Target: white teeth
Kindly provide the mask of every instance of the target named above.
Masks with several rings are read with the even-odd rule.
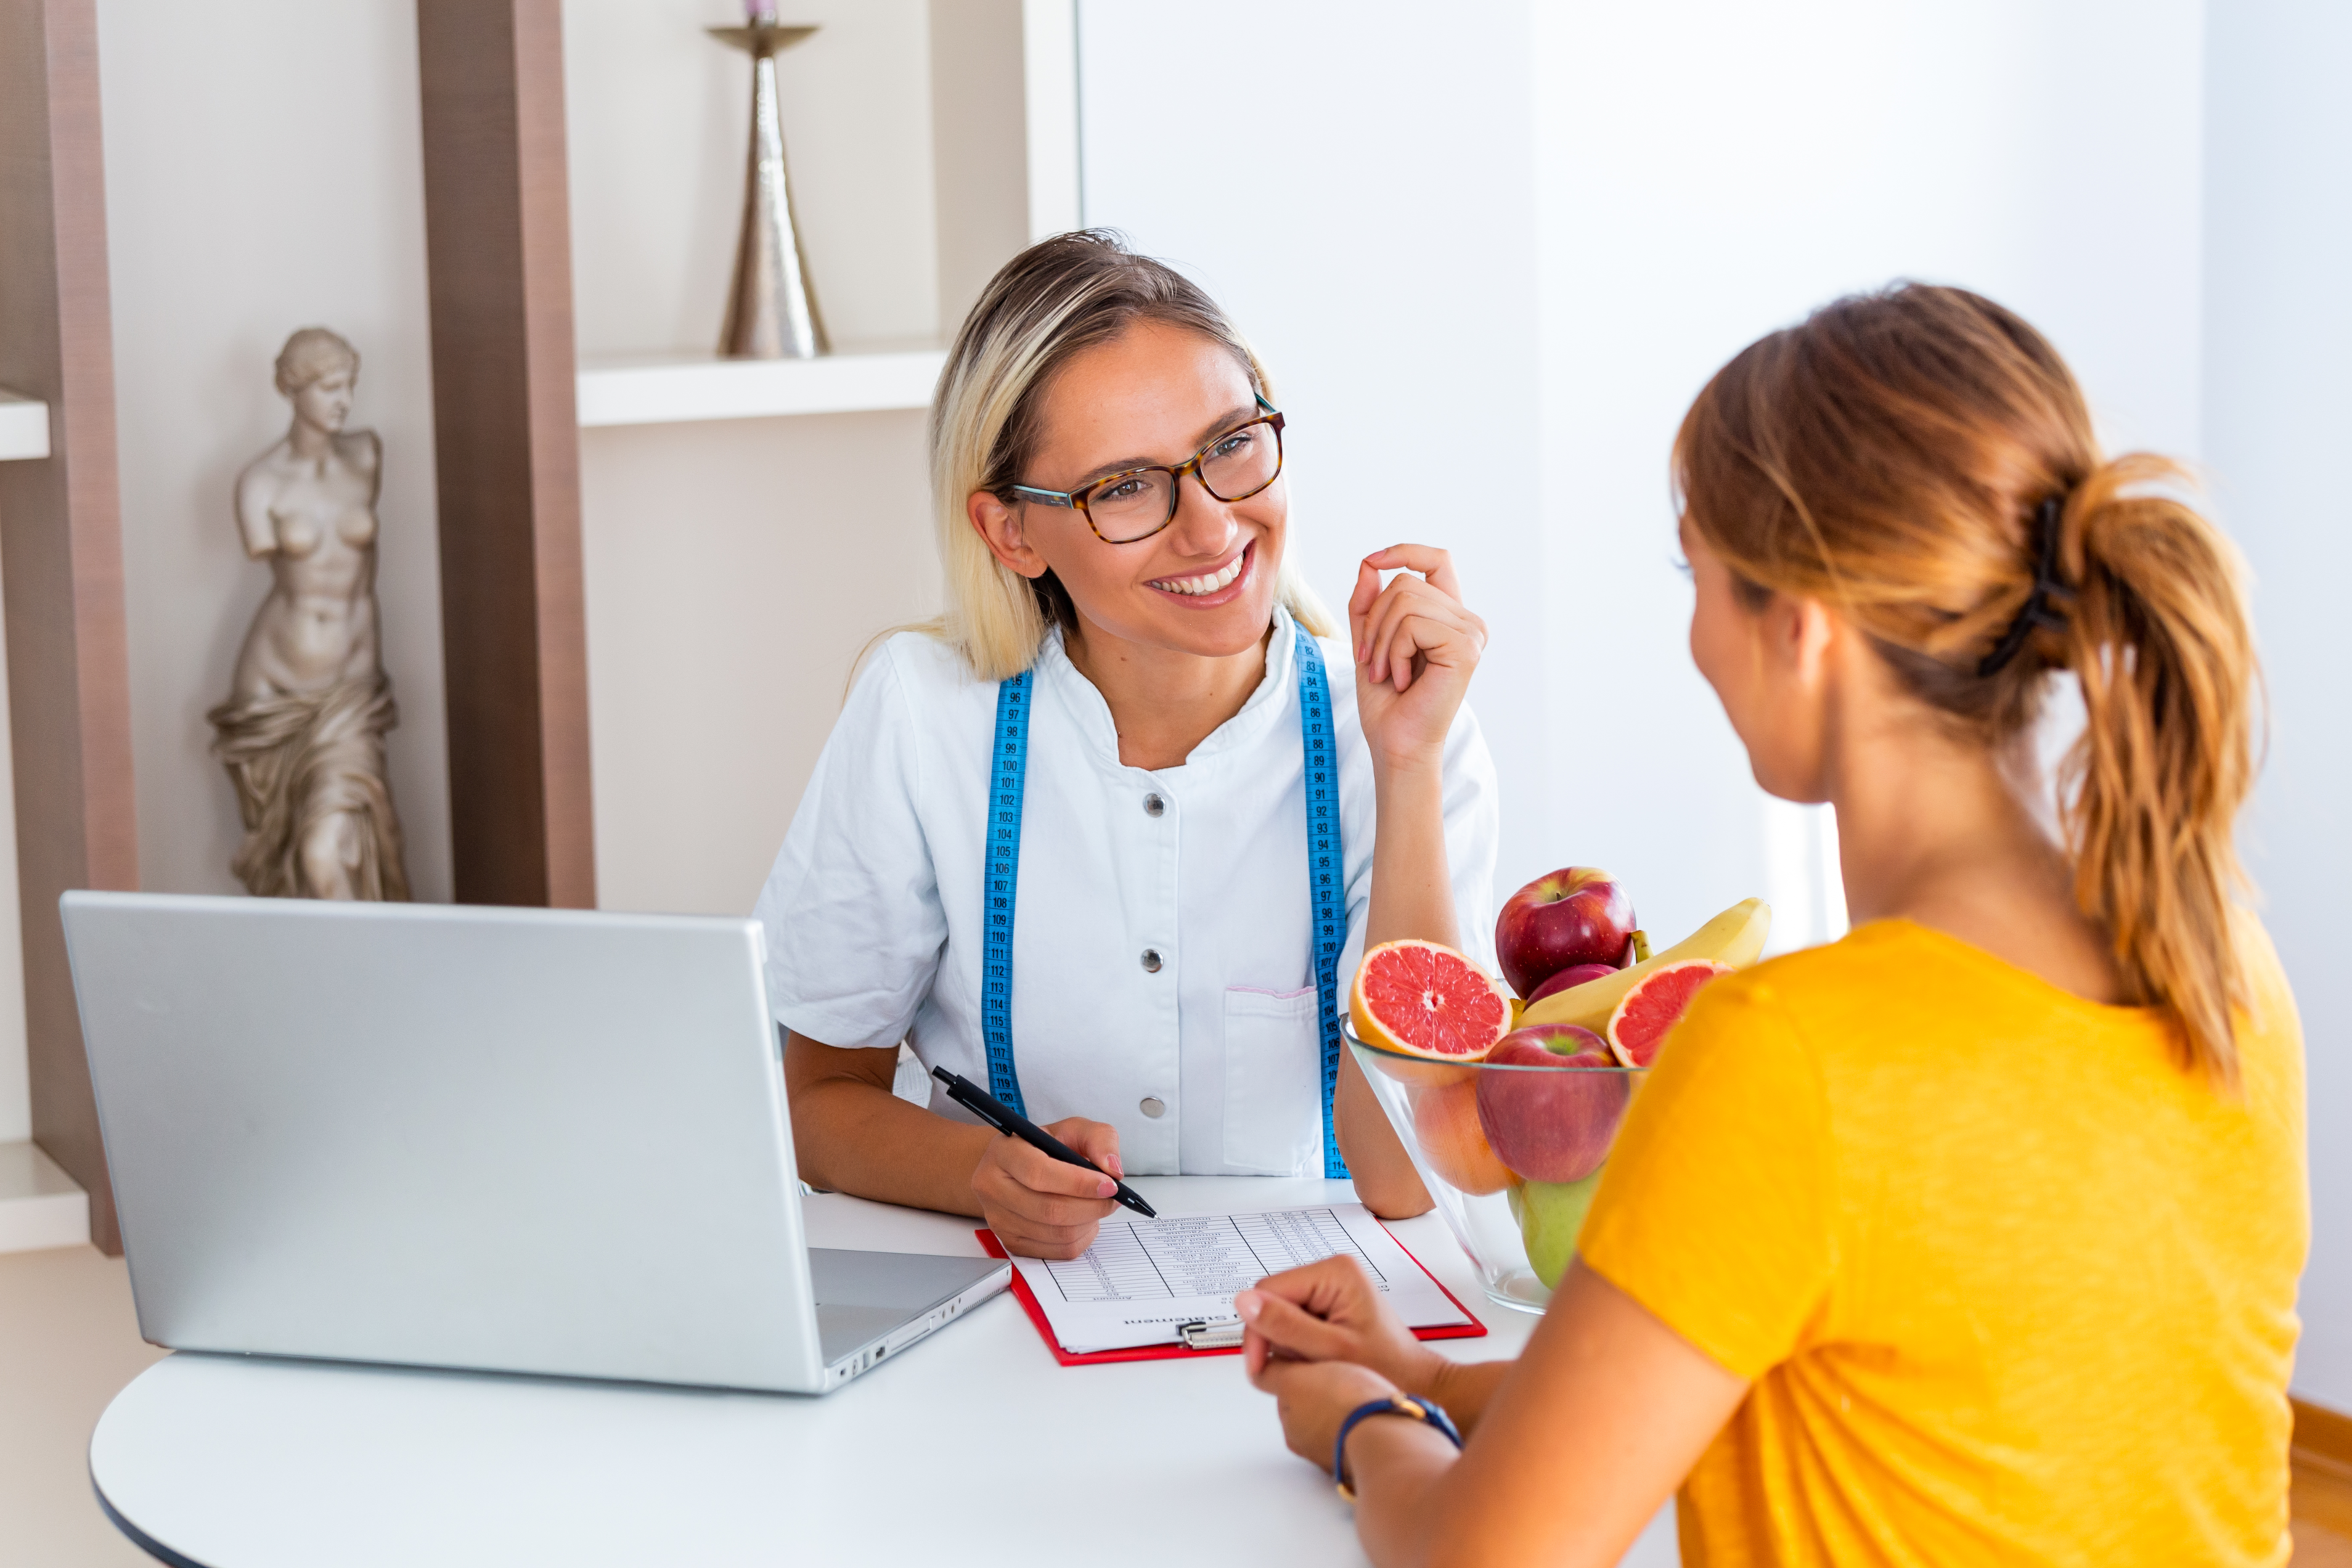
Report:
[[[1220,572],[1190,578],[1156,580],[1152,586],[1192,596],[1200,596],[1213,594],[1231,584],[1241,574],[1247,558],[1246,551]]]

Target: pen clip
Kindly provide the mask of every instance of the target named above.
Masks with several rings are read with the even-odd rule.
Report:
[[[1244,1343],[1244,1325],[1239,1319],[1223,1321],[1192,1321],[1178,1325],[1176,1331],[1180,1342],[1187,1350],[1197,1351],[1228,1350],[1238,1348]]]
[[[991,1103],[991,1099],[969,1081],[943,1068],[934,1068],[931,1075],[944,1086],[948,1098],[1001,1132],[1011,1135],[1011,1129],[1004,1124]]]

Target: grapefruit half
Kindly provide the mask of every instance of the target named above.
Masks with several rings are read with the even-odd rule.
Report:
[[[1628,1068],[1650,1067],[1664,1038],[1685,1010],[1699,988],[1717,976],[1733,972],[1730,965],[1701,958],[1665,963],[1642,976],[1621,999],[1608,1021],[1605,1036],[1613,1054]]]
[[[1480,1061],[1512,1027],[1511,998],[1507,989],[1467,957],[1443,945],[1416,939],[1381,943],[1366,953],[1353,981],[1349,999],[1350,1015],[1358,1037],[1370,1046],[1434,1063],[1466,1064]]]
[[[1477,1196],[1500,1192],[1515,1184],[1515,1176],[1495,1152],[1480,1123],[1474,1075],[1467,1071],[1450,1075],[1455,1081],[1410,1089],[1415,1141],[1424,1160],[1440,1178],[1463,1192]]]

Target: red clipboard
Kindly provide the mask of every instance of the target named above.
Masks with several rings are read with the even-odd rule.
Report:
[[[1012,1271],[1011,1287],[1055,1362],[1065,1367],[1162,1359],[1202,1359],[1240,1353],[1240,1347],[1195,1350],[1178,1342],[1139,1346],[1084,1353],[1068,1352],[1058,1342],[1047,1318],[1017,1265]],[[1489,1331],[1400,1240],[1398,1246],[1468,1321],[1466,1324],[1433,1326],[1412,1331],[1417,1339],[1431,1340],[1484,1337]],[[982,1227],[974,1232],[988,1255],[1001,1259],[1010,1257],[992,1230]]]

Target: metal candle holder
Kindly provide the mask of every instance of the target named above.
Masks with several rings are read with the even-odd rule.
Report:
[[[712,36],[751,55],[753,64],[751,123],[743,214],[730,300],[719,352],[723,358],[806,359],[829,353],[829,344],[807,278],[787,180],[773,57],[817,31],[815,26],[777,26],[772,11],[761,8],[747,26],[708,29]]]

